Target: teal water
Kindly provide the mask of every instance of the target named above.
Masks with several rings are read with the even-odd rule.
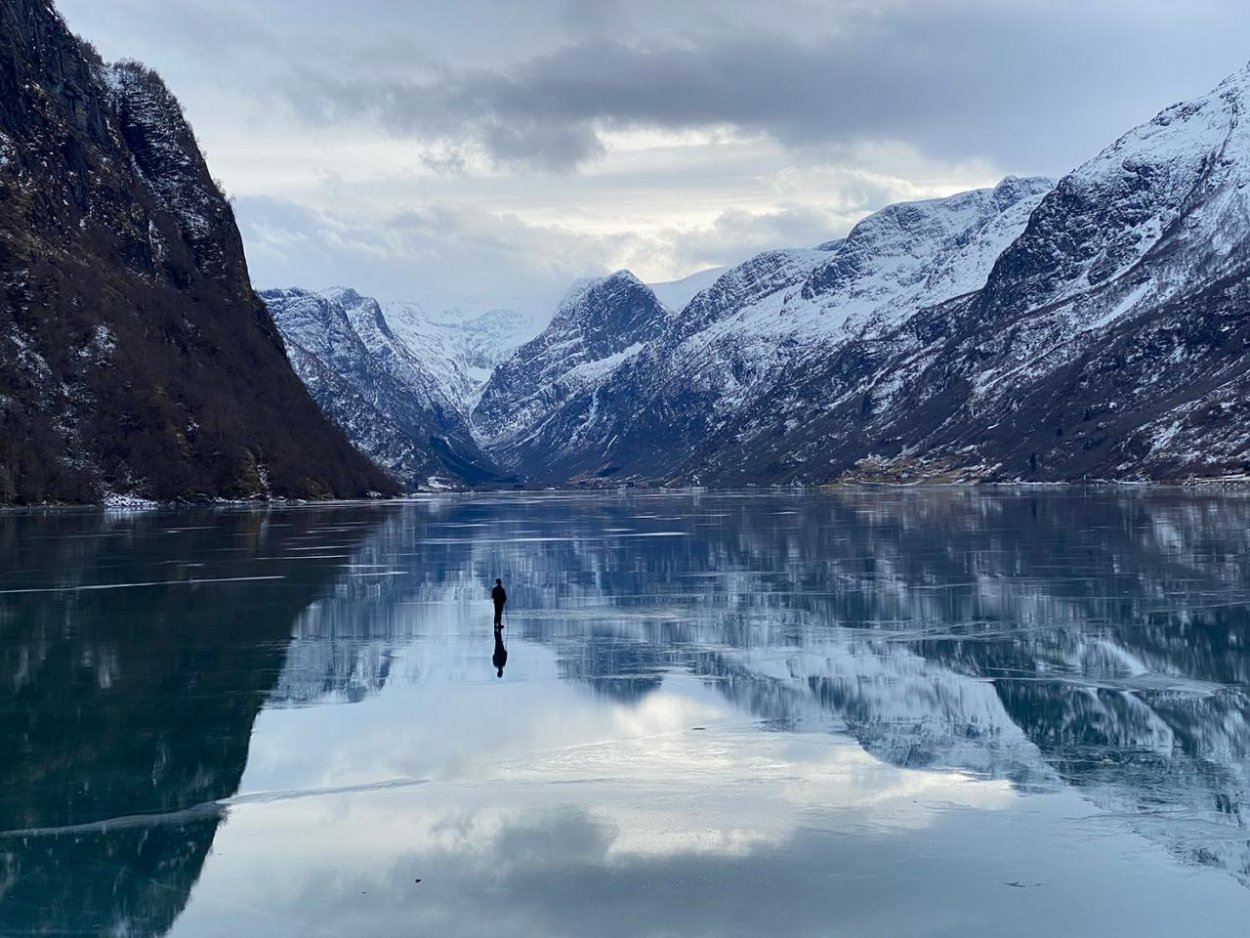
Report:
[[[0,936],[789,935],[1238,935],[1250,920],[1250,499],[1237,494],[878,490],[835,493],[644,494],[439,497],[405,503],[268,509],[0,514]],[[511,596],[502,642],[493,637],[488,588],[501,575]]]

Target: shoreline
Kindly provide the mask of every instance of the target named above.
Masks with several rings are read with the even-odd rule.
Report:
[[[0,505],[0,514],[89,511],[120,513],[206,509],[291,509],[350,506],[384,506],[436,499],[492,497],[521,498],[539,495],[564,496],[719,494],[773,494],[802,492],[905,491],[1110,491],[1212,493],[1250,493],[1250,476],[1176,481],[1110,480],[1039,482],[1023,481],[1001,482],[977,481],[910,481],[844,480],[814,484],[747,484],[731,486],[688,485],[676,486],[652,485],[583,486],[573,485],[499,489],[473,488],[420,491],[384,498],[370,497],[316,500],[288,499],[223,499],[164,502],[125,496],[95,502],[53,502],[30,505]]]

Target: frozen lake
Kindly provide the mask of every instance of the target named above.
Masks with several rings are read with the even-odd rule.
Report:
[[[1247,935],[1250,900],[1250,496],[1156,492],[868,490],[834,493],[640,494],[443,497],[400,504],[151,513],[0,513],[0,935],[224,936],[983,936]],[[493,637],[488,589],[501,575],[511,598],[501,649]]]

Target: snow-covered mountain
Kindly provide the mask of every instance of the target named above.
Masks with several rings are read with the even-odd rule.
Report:
[[[442,487],[500,481],[492,461],[479,448],[466,422],[466,402],[473,394],[474,382],[461,365],[464,357],[444,335],[436,335],[419,346],[426,354],[420,356],[391,327],[378,302],[348,289],[337,288],[317,293],[295,289],[265,291],[261,295],[286,341],[291,363],[324,412],[346,431],[355,444],[408,487]],[[412,329],[413,316],[403,320]]]
[[[418,304],[410,302],[383,302],[381,306],[386,320],[398,337],[424,362],[467,413],[472,407],[495,367],[525,342],[537,335],[544,326],[531,313],[510,309],[497,309],[465,316],[453,311],[431,313]]]
[[[654,297],[651,318],[644,326],[631,320],[630,342],[620,342],[598,360],[588,380],[582,360],[563,356],[569,331],[581,323],[558,314],[551,327],[530,346],[552,348],[551,361],[567,373],[534,372],[525,416],[510,423],[507,440],[486,430],[483,438],[511,468],[541,481],[669,475],[687,466],[696,478],[707,446],[727,432],[734,437],[762,416],[787,422],[791,414],[754,415],[759,402],[823,360],[835,347],[900,326],[918,310],[974,290],[983,285],[999,253],[1024,230],[1031,212],[1054,183],[1044,179],[1008,179],[997,187],[942,199],[890,206],[860,222],[846,238],[815,249],[767,252],[724,274],[694,298],[678,316],[665,311]],[[520,401],[516,387],[494,379],[474,417],[492,427],[483,409],[500,398]],[[583,317],[611,328],[617,312],[603,302],[583,311]],[[496,375],[519,366],[524,349]]]
[[[577,283],[563,299],[547,329],[495,369],[472,416],[483,443],[510,465],[525,465],[513,452],[529,446],[544,433],[544,427],[569,399],[583,400],[601,381],[654,341],[671,315],[653,292],[626,270],[605,278]]]
[[[996,479],[1078,479],[1086,477],[1175,479],[1245,475],[1250,447],[1250,419],[1244,404],[1250,329],[1244,315],[1250,269],[1250,129],[1244,120],[1250,91],[1250,67],[1199,100],[1169,108],[1063,179],[1032,213],[1025,231],[997,259],[984,290],[920,312],[908,327],[886,334],[875,348],[860,342],[805,373],[787,392],[808,399],[817,392],[825,407],[779,440],[776,426],[763,430],[773,438],[747,450],[787,461],[781,477],[825,479],[846,470],[862,476],[869,456],[871,470],[894,478],[950,475]],[[759,469],[723,450],[713,461],[730,475]],[[832,449],[836,452],[820,466],[811,455]],[[766,406],[782,406],[786,396],[779,393]]]
[[[846,237],[809,249],[771,250],[706,281],[707,273],[651,290],[626,271],[575,285],[546,330],[501,361],[488,356],[450,366],[439,328],[411,326],[404,334],[455,405],[478,445],[509,472],[537,483],[696,482],[718,484],[884,480],[1027,480],[1240,478],[1250,476],[1250,324],[1242,313],[1250,299],[1250,132],[1244,122],[1250,90],[1250,66],[1196,101],[1171,107],[1059,181],[1007,178],[994,188],[887,207],[861,221]]]
[[[889,207],[862,221],[847,237],[816,252],[775,252],[728,272],[664,325],[657,339],[529,421],[534,434],[500,455],[511,467],[538,481],[822,482],[846,478],[1039,480],[1244,477],[1250,467],[1250,413],[1246,409],[1248,325],[1243,315],[1250,269],[1250,144],[1244,119],[1250,87],[1247,68],[1202,99],[1168,109],[1059,182],[1008,179],[994,189]]]

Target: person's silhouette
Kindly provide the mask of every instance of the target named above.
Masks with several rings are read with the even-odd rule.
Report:
[[[491,596],[494,607],[494,625],[496,629],[502,627],[502,619],[504,607],[507,601],[507,595],[502,583],[502,580],[497,578],[494,587],[491,592]]]
[[[502,627],[496,626],[494,630],[494,650],[492,658],[492,664],[497,668],[497,677],[502,678],[505,665],[508,657],[508,653],[503,641],[502,632]]]

